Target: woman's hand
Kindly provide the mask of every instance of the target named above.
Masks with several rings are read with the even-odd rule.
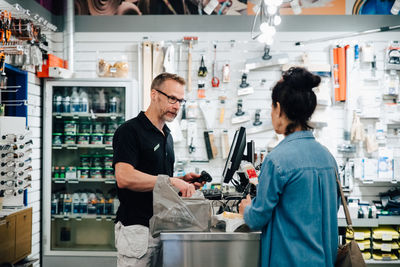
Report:
[[[190,172],[192,173],[187,173],[186,175],[182,177],[183,180],[194,185],[196,190],[202,187],[206,182],[204,181],[200,183],[201,182],[196,182],[192,181],[200,177],[200,175],[195,173],[194,173]]]
[[[180,191],[182,195],[182,197],[191,197],[195,192],[195,188],[193,184],[188,183],[183,180],[179,178],[171,177],[173,178],[170,178],[171,185],[179,189],[179,193]]]
[[[246,206],[251,205],[251,199],[249,193],[246,197],[246,199],[242,199],[242,200],[239,205],[239,213],[242,215],[244,215],[244,213]]]

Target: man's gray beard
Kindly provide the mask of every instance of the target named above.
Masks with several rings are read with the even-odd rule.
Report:
[[[168,122],[172,122],[176,117],[176,116],[172,118],[171,118],[165,114],[163,115],[164,121]]]

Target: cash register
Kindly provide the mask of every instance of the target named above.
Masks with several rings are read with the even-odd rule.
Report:
[[[244,197],[249,193],[253,196],[255,196],[256,189],[254,185],[250,183],[247,175],[242,171],[238,171],[242,160],[246,161],[254,166],[254,156],[255,146],[254,141],[246,142],[246,130],[244,127],[240,127],[235,133],[225,165],[222,176],[221,183],[221,187],[225,184],[232,184],[235,188],[236,192],[232,193],[224,192],[223,190],[215,188],[213,189],[207,189],[203,190],[204,197],[211,200],[230,199],[240,199]],[[246,155],[244,153],[247,146]],[[238,175],[234,178],[235,173]]]

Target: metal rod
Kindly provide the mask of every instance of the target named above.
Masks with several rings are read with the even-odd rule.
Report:
[[[300,41],[295,43],[296,46],[298,46],[313,43],[322,42],[332,40],[339,39],[356,36],[370,34],[374,33],[390,31],[400,29],[400,25],[395,25],[397,26],[388,26],[382,27],[378,29],[367,30],[358,32],[349,33],[330,37],[315,39],[310,40],[306,41]]]

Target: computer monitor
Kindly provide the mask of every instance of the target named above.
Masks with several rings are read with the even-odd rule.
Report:
[[[254,164],[254,142],[252,141],[247,144],[247,155],[244,155],[244,151],[246,147],[246,130],[244,127],[240,127],[235,133],[235,135],[231,145],[227,160],[226,161],[224,169],[222,176],[223,176],[222,181],[224,183],[229,183],[232,179],[235,172],[239,169],[241,161],[245,160]]]

